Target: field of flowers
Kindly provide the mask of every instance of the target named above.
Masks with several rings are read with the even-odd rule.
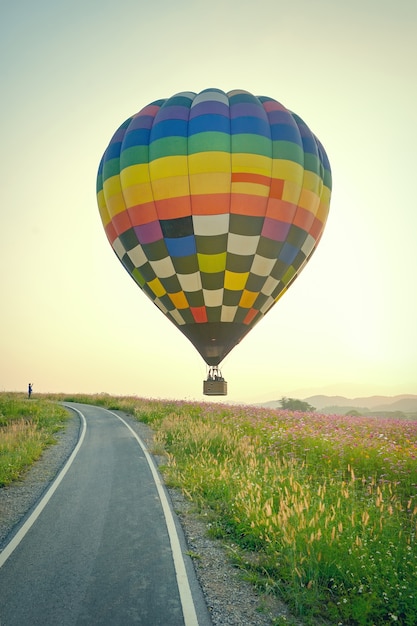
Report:
[[[263,591],[279,595],[306,625],[379,626],[394,623],[407,626],[417,625],[417,421],[395,420],[371,417],[334,416],[207,403],[176,402],[101,395],[64,398],[123,410],[151,425],[155,432],[155,444],[158,450],[164,449],[168,459],[163,470],[167,484],[180,488],[207,516],[211,534],[222,539],[229,547],[229,553],[246,578]]]
[[[305,623],[367,626],[394,623],[410,626],[417,624],[417,421],[333,416],[204,403],[191,403],[129,399],[102,398],[102,403],[131,412],[154,428],[157,446],[166,448],[168,459],[164,472],[167,483],[180,488],[199,508],[210,511],[210,532],[228,543],[236,563],[253,583],[263,590],[279,595]]]

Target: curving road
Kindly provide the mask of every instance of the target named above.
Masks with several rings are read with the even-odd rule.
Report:
[[[188,558],[184,556],[186,549],[157,471],[141,440],[121,417],[111,411],[86,405],[72,405],[82,419],[83,429],[79,444],[48,493],[0,556],[0,626],[90,626],[98,625],[121,626],[138,625],[149,626],[210,626],[210,619]]]

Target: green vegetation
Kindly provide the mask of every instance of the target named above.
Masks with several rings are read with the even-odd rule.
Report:
[[[167,484],[180,489],[207,518],[211,535],[221,539],[242,575],[264,593],[276,594],[307,624],[355,626],[378,626],[393,623],[409,626],[417,625],[417,542],[417,421],[399,419],[332,415],[286,410],[269,410],[256,407],[111,397],[103,395],[65,398],[125,411],[153,426],[157,448],[165,450],[167,461],[162,469]]]
[[[64,424],[69,415],[64,408],[45,399],[26,399],[24,394],[0,393],[0,487],[7,485],[13,481],[19,479],[28,467],[41,456],[46,446],[55,443],[54,435]]]
[[[417,623],[417,544],[417,422],[410,421],[328,415],[211,404],[108,398],[101,396],[99,403],[128,411],[154,428],[156,443],[166,451],[167,463],[163,470],[167,484],[181,489],[209,519],[211,535],[221,538],[229,547],[229,553],[243,575],[263,592],[276,594],[288,604],[294,615],[301,616],[305,624],[365,626],[394,623],[411,626]]]
[[[282,397],[280,400],[280,404],[282,408],[286,410],[306,412],[312,412],[317,409],[305,401],[299,399]]]

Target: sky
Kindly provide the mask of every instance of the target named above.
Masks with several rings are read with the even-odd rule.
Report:
[[[141,0],[18,0],[0,5],[0,64],[2,88],[0,160],[0,391],[25,391],[30,381],[35,392],[102,393],[205,401],[201,388],[208,369],[194,347],[139,289],[115,256],[107,240],[98,213],[95,191],[98,163],[114,131],[126,119],[152,101],[185,91],[244,89],[256,95],[268,95],[300,115],[324,145],[332,167],[333,189],[329,218],[318,249],[291,288],[221,364],[228,385],[227,402],[259,402],[287,397],[303,398],[318,393],[354,396],[417,394],[417,290],[416,286],[417,180],[417,3],[413,0],[292,0],[227,0],[162,0],[152,3]]]

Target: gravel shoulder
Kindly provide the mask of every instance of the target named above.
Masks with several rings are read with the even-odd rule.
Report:
[[[302,622],[291,616],[283,603],[273,597],[258,594],[252,585],[243,579],[241,571],[233,566],[228,556],[226,546],[219,540],[209,538],[207,534],[208,522],[204,513],[196,512],[193,506],[178,490],[168,489],[172,504],[183,529],[189,553],[192,557],[194,566],[211,618],[213,626],[273,626],[279,623],[294,626],[302,626]],[[57,444],[47,448],[43,455],[27,472],[21,480],[7,487],[0,488],[0,552],[17,531],[36,505],[41,496],[45,492],[72,452],[78,440],[80,429],[80,419],[73,411],[64,429],[57,434]],[[150,453],[153,454],[153,431],[149,426],[135,420],[127,414],[117,411],[129,424],[141,438]],[[164,460],[160,457],[153,455],[157,465]]]

